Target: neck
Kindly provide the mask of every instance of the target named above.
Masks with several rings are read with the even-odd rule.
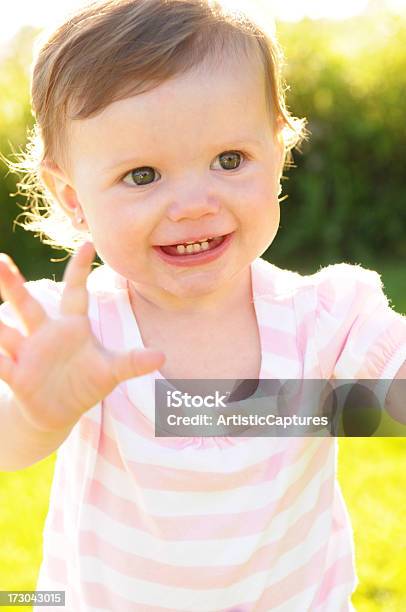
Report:
[[[207,319],[217,318],[222,315],[229,316],[232,309],[241,309],[243,305],[249,305],[252,301],[251,268],[248,266],[214,293],[184,299],[160,290],[156,292],[152,291],[147,287],[129,281],[128,286],[130,302],[134,311],[141,314],[145,313],[151,316],[156,316],[159,320],[172,318],[177,319],[180,315],[185,319],[201,321],[202,315]]]

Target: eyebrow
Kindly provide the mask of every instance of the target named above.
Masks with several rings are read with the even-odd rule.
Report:
[[[248,138],[246,139],[232,140],[232,141],[212,147],[220,151],[225,151],[237,149],[248,145],[256,147],[260,147],[262,143],[259,139]],[[119,168],[119,167],[131,165],[141,164],[145,163],[141,159],[139,155],[123,159],[119,159],[114,161],[106,167],[102,168],[102,172],[109,171]]]

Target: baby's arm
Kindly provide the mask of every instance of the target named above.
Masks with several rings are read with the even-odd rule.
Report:
[[[25,334],[0,321],[0,346],[3,353],[0,358],[0,470],[13,471],[27,466],[49,455],[62,443],[81,416],[105,397],[122,381],[137,376],[141,376],[160,367],[165,359],[162,352],[145,349],[122,353],[110,351],[100,344],[93,334],[88,316],[88,296],[86,282],[94,255],[94,246],[86,242],[69,262],[64,275],[65,284],[62,295],[59,316],[55,319],[49,317],[42,306],[30,293],[25,285],[23,276],[8,256],[0,255],[0,288],[2,296],[7,301],[24,326]]]
[[[69,434],[73,426],[51,432],[43,432],[32,426],[23,415],[11,390],[6,387],[1,389],[0,396],[0,471],[16,471],[29,466],[48,456],[60,446]]]
[[[405,413],[404,384],[399,381],[406,381],[406,318],[392,309],[383,289],[382,281],[376,272],[357,266],[346,264],[335,264],[324,269],[315,275],[317,279],[317,296],[316,335],[319,352],[319,361],[325,379],[336,378],[341,379],[386,381],[378,390],[389,388],[382,406],[399,422],[404,423]]]

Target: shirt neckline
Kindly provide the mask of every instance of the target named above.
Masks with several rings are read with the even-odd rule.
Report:
[[[97,288],[99,308],[101,342],[105,341],[111,349],[128,351],[145,348],[134,312],[131,305],[128,289],[128,281],[105,264],[91,280],[91,285]],[[267,337],[267,328],[269,328],[269,303],[275,299],[275,283],[278,270],[273,265],[259,257],[250,264],[251,290],[251,296],[253,301],[260,340],[261,362],[258,380],[260,385],[262,380],[278,378],[273,356],[269,349],[269,337]],[[153,427],[155,421],[155,405],[156,383],[158,379],[170,388],[171,384],[160,372],[154,371],[142,376],[130,378],[120,384],[121,391],[126,397],[130,404],[134,406]],[[230,438],[225,437],[225,443],[234,446],[236,440],[243,441],[251,438],[236,437]],[[221,438],[214,437],[212,443],[216,446]],[[116,318],[120,331],[114,331]],[[195,438],[199,443],[207,438]]]
[[[124,317],[125,337],[126,350],[132,350],[135,348],[142,349],[146,348],[144,344],[137,320],[136,315],[133,311],[129,296],[128,283],[127,279],[121,278],[119,284],[123,290],[121,294],[121,313]],[[257,305],[259,297],[259,264],[263,261],[259,258],[250,264],[251,291],[260,341],[261,361],[258,379],[260,380],[265,377],[265,372],[266,368],[265,357],[266,353],[263,342],[262,324],[262,318],[260,310]],[[155,379],[166,381],[169,386],[168,378],[167,380],[158,369],[146,376],[151,376]]]

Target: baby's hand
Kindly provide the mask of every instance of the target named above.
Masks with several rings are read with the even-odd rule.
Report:
[[[6,255],[0,255],[0,290],[3,299],[8,301],[24,325],[26,335],[0,322],[0,346],[7,355],[0,355],[0,377],[8,384],[23,415],[31,425],[42,431],[55,431],[73,426],[84,412],[91,408],[111,392],[121,381],[146,374],[160,367],[165,359],[162,352],[145,349],[135,350],[128,353],[118,353],[105,349],[93,335],[88,317],[88,296],[86,282],[95,253],[92,243],[86,242],[68,263],[63,279],[66,283],[62,295],[59,319],[50,318],[38,301],[34,299],[24,285],[25,280],[11,259]]]

